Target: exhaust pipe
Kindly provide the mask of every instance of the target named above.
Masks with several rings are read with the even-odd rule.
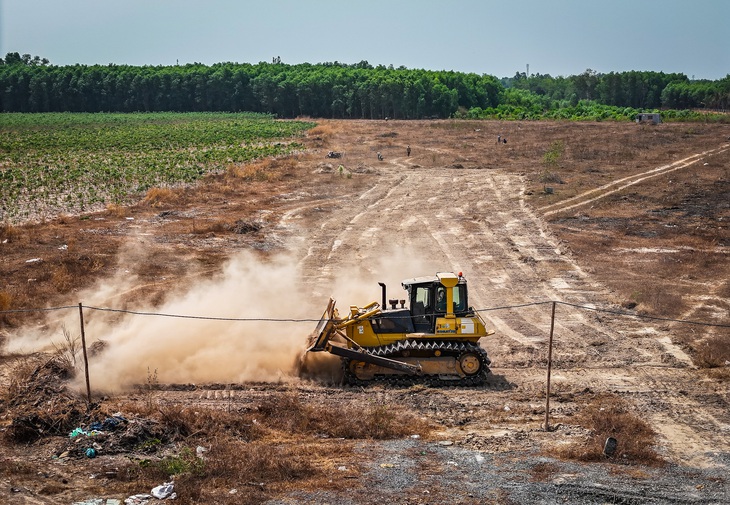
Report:
[[[386,300],[386,284],[382,282],[378,282],[379,286],[381,287],[382,295],[382,302],[381,306],[383,310],[387,309]]]

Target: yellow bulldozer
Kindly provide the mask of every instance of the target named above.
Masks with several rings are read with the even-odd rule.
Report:
[[[386,285],[380,281],[382,303],[373,302],[363,307],[350,306],[348,314],[341,316],[335,306],[335,300],[331,298],[321,319],[309,339],[308,352],[328,352],[341,358],[346,384],[363,385],[380,382],[402,385],[421,383],[437,385],[477,386],[484,383],[489,373],[490,361],[485,350],[479,344],[479,340],[495,332],[486,328],[484,320],[468,304],[467,282],[463,275],[450,272],[404,280],[401,284],[407,293],[407,299],[389,299],[386,306]]]

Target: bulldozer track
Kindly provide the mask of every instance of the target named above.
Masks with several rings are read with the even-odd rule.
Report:
[[[374,384],[386,384],[405,387],[417,384],[426,384],[433,387],[447,387],[451,386],[468,387],[480,386],[484,384],[490,371],[489,366],[491,362],[485,350],[478,345],[467,342],[451,341],[431,341],[405,340],[383,346],[369,348],[365,349],[375,356],[397,359],[404,356],[404,353],[419,352],[434,353],[438,351],[443,355],[452,356],[456,359],[464,353],[473,353],[478,356],[481,366],[479,372],[474,375],[462,377],[454,376],[445,377],[438,375],[427,375],[413,376],[397,374],[377,375],[371,380],[361,380],[350,369],[351,358],[343,359],[344,383],[357,386],[366,386]]]

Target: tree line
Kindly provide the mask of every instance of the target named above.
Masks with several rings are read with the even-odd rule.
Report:
[[[275,58],[272,63],[220,63],[208,66],[199,63],[169,66],[87,65],[55,66],[43,57],[8,53],[0,62],[0,112],[66,112],[245,111],[269,113],[282,117],[310,116],[315,117],[381,119],[389,117],[399,119],[446,118],[472,110],[483,110],[527,101],[543,110],[575,105],[586,100],[614,106],[640,108],[727,108],[730,95],[730,75],[719,81],[690,81],[685,75],[656,72],[630,72],[602,74],[589,70],[577,76],[559,77],[520,74],[500,80],[493,76],[468,73],[373,66],[366,61],[355,64],[332,63],[288,65]]]
[[[270,113],[282,117],[307,116],[341,118],[400,118],[449,117],[459,108],[496,106],[501,86],[497,78],[449,71],[431,71],[370,65],[366,62],[350,65],[337,63],[288,65],[281,63],[260,63],[256,64],[222,63],[209,66],[197,63],[180,66],[75,65],[71,66],[54,66],[29,57],[11,58],[9,54],[0,68],[0,110],[8,112],[42,112],[227,111],[232,112],[245,111]]]
[[[579,75],[567,77],[553,77],[548,74],[544,75],[536,74],[528,76],[524,73],[518,73],[513,77],[500,80],[502,84],[507,87],[529,91],[537,95],[567,106],[576,106],[580,100],[592,100],[605,105],[643,109],[704,109],[730,109],[730,75],[718,81],[704,80],[690,80],[685,74],[642,71],[612,72],[604,74],[589,69]]]

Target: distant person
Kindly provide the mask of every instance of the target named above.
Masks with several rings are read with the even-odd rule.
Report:
[[[502,140],[505,145],[507,143],[507,139],[505,138]]]
[[[497,143],[500,144],[501,144],[502,137],[500,136],[502,135],[498,135],[497,139]]]
[[[409,157],[411,153],[411,149],[410,145],[408,145],[406,150],[407,154],[408,158]]]
[[[383,157],[381,153],[379,152],[377,152],[377,157],[379,161],[383,161]]]

